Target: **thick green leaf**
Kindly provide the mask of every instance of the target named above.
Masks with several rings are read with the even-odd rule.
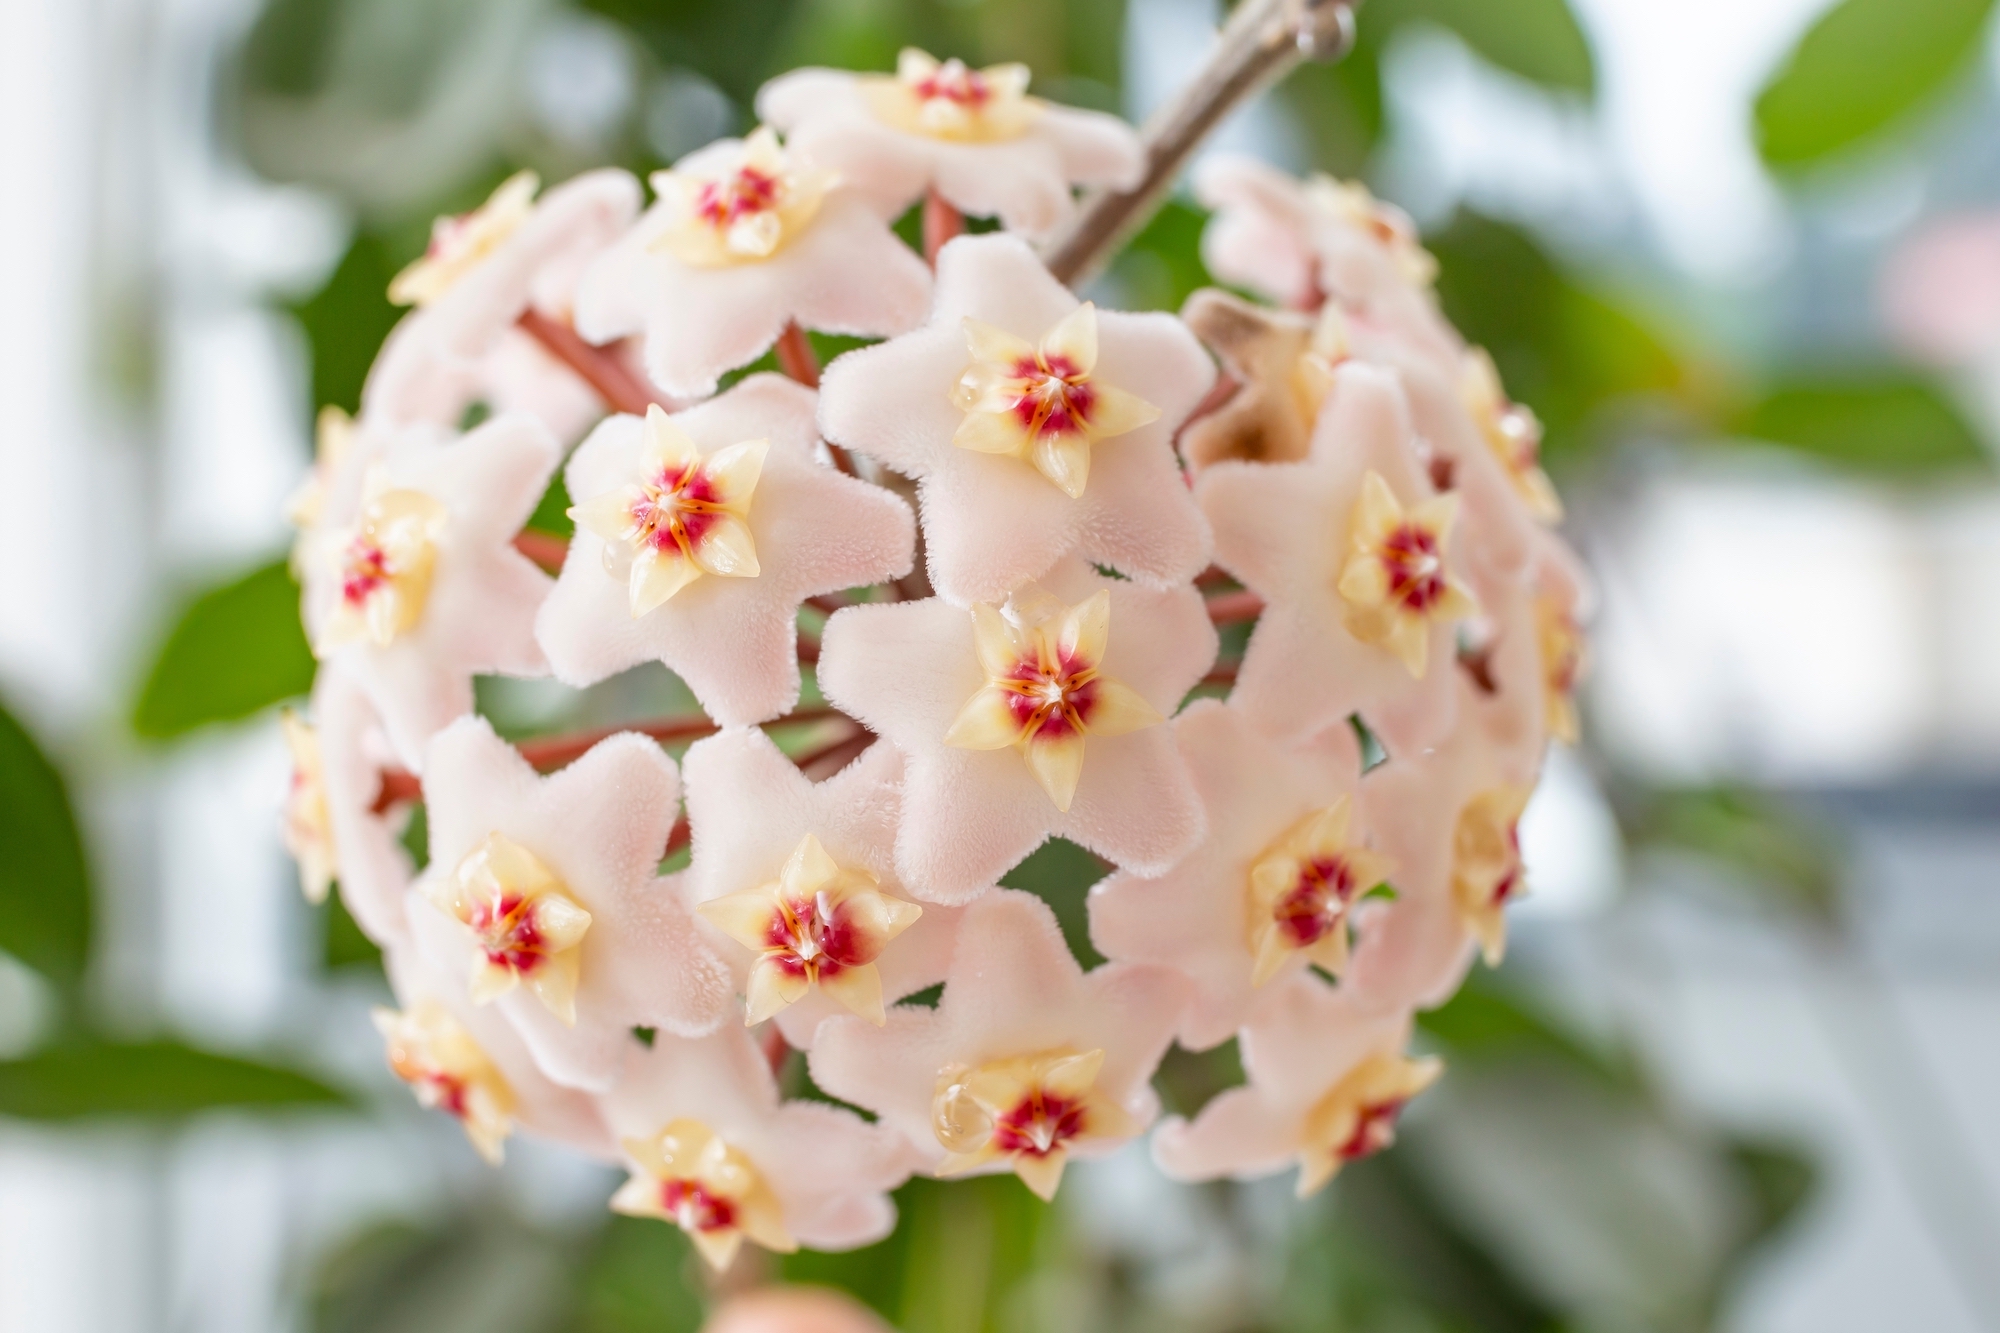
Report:
[[[295,1071],[207,1052],[175,1042],[103,1043],[62,1043],[18,1060],[0,1062],[0,1116],[53,1121],[106,1117],[179,1117],[210,1109],[346,1105],[344,1095],[311,1077]]]
[[[1362,26],[1375,25],[1383,32],[1410,20],[1427,20],[1453,31],[1472,49],[1498,67],[1549,87],[1590,94],[1594,89],[1594,67],[1590,47],[1567,0],[1369,0],[1360,10]]]
[[[1844,468],[1893,476],[1987,468],[1991,464],[1975,433],[1955,407],[1931,385],[1909,377],[1858,381],[1839,380],[1799,383],[1781,387],[1747,409],[1732,423],[1736,435],[1782,445]]]
[[[1799,167],[1820,161],[1897,124],[1913,111],[1930,102],[1972,64],[1995,0],[1843,0],[1817,21],[1758,97],[1754,115],[1763,159],[1776,167]]]
[[[73,991],[87,965],[93,905],[82,843],[62,776],[12,714],[0,706],[0,850],[0,949],[39,972],[64,991]]]
[[[358,234],[326,284],[317,294],[293,308],[310,343],[314,401],[317,406],[335,405],[351,413],[358,412],[362,385],[383,341],[402,314],[387,298],[387,290],[396,270],[388,245],[375,235]]]
[[[280,560],[197,596],[187,608],[157,657],[134,712],[133,727],[139,735],[154,739],[169,739],[208,723],[240,718],[310,690],[315,664],[299,620],[299,590],[284,562]]]
[[[1000,879],[1002,886],[1024,890],[1042,898],[1053,909],[1072,952],[1087,969],[1105,961],[1090,941],[1086,900],[1090,887],[1107,873],[1107,867],[1085,848],[1057,837],[1044,844]]]

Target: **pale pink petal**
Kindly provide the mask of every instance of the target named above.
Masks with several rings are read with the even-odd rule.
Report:
[[[1246,288],[1288,307],[1306,308],[1318,303],[1317,258],[1311,246],[1309,212],[1298,180],[1256,159],[1218,152],[1203,159],[1192,175],[1196,199],[1214,213],[1202,239],[1202,257],[1209,272],[1222,281]]]
[[[845,1294],[829,1288],[769,1286],[729,1299],[702,1327],[702,1333],[894,1333],[872,1311]]]
[[[559,679],[578,686],[590,684],[643,662],[659,660],[682,677],[713,717],[730,726],[780,716],[796,703],[800,689],[795,618],[804,598],[900,577],[912,567],[915,525],[906,503],[889,491],[841,474],[817,460],[813,392],[778,376],[753,376],[721,396],[672,418],[706,454],[746,440],[763,439],[771,444],[746,517],[761,571],[750,578],[702,576],[644,616],[632,617],[625,582],[605,570],[603,538],[579,525],[558,583],[537,620],[537,634]],[[621,415],[602,422],[572,457],[566,474],[569,491],[579,502],[613,491],[635,479],[644,446],[643,422]]]
[[[954,750],[942,741],[963,704],[986,683],[976,655],[972,615],[937,598],[919,602],[846,608],[830,619],[823,638],[819,681],[828,698],[903,751],[907,761],[904,813],[897,854],[902,879],[924,900],[952,904],[974,897],[1050,835],[1064,835],[1139,873],[1161,873],[1200,842],[1202,821],[1190,780],[1165,726],[1088,740],[1081,780],[1068,813],[1056,810],[1017,752]],[[1111,596],[1110,639],[1102,671],[1132,688],[1166,717],[1214,660],[1216,639],[1200,598],[1190,587],[1162,590],[1106,579],[1073,560],[1051,572],[1041,586],[1070,606],[1105,588]]]
[[[340,895],[350,915],[370,939],[383,946],[402,941],[406,934],[403,899],[416,873],[400,839],[400,828],[409,815],[406,807],[378,814],[373,810],[380,791],[382,768],[395,762],[378,717],[364,693],[336,666],[329,665],[318,672],[312,696],[313,718],[320,740],[323,775]]]

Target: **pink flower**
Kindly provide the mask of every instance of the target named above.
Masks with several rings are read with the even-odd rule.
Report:
[[[880,1114],[884,1124],[904,1134],[939,1175],[1013,1170],[1042,1198],[1053,1198],[1067,1160],[1107,1155],[1144,1130],[1158,1110],[1148,1082],[1179,1018],[1186,983],[1165,969],[1113,962],[1084,974],[1069,952],[1050,909],[1030,894],[1001,889],[968,907],[941,1000],[934,1010],[907,1005],[892,1011],[885,1029],[844,1017],[824,1024],[810,1059],[813,1078],[826,1091]]]
[[[632,227],[640,202],[638,183],[626,172],[608,169],[582,174],[533,201],[538,182],[531,171],[511,177],[482,208],[460,218],[438,218],[427,254],[398,275],[390,299],[419,307],[392,332],[370,373],[363,395],[363,415],[393,422],[424,421],[455,427],[469,403],[483,398],[499,410],[533,410],[560,436],[571,439],[598,406],[588,386],[513,327],[528,309],[568,323],[577,283],[586,264]]]
[[[927,328],[839,358],[827,369],[820,420],[827,437],[917,479],[932,583],[953,601],[997,600],[1073,551],[1135,579],[1164,584],[1187,580],[1208,562],[1208,532],[1188,496],[1172,447],[1173,432],[1208,391],[1214,367],[1188,330],[1169,314],[1100,312],[1077,301],[1016,237],[986,236],[953,240],[939,255],[937,303]]]
[[[634,1044],[635,1025],[697,1036],[721,1023],[730,988],[726,971],[706,946],[673,881],[653,877],[675,819],[680,787],[672,763],[651,739],[628,733],[606,739],[565,769],[543,778],[481,718],[469,716],[443,731],[430,745],[424,777],[431,861],[408,904],[413,934],[439,968],[461,977],[475,1002],[496,1004],[553,1080],[597,1092],[609,1086]]]
[[[611,1202],[615,1210],[632,1215],[656,1217],[680,1226],[714,1269],[726,1269],[745,1239],[777,1252],[789,1252],[802,1244],[825,1250],[851,1249],[883,1238],[894,1228],[895,1210],[886,1193],[908,1177],[914,1158],[899,1136],[843,1110],[819,1103],[780,1100],[773,1074],[753,1038],[732,1024],[708,1037],[691,1040],[659,1034],[649,1051],[635,1050],[616,1086],[602,1099],[603,1113],[624,1147],[632,1175]]]
[[[909,509],[895,494],[841,474],[816,460],[813,392],[776,376],[754,376],[712,401],[680,414],[610,417],[579,447],[566,471],[578,525],[559,581],[538,618],[537,635],[561,681],[588,685],[642,662],[658,659],[682,676],[713,717],[729,726],[774,718],[794,706],[800,690],[795,617],[804,598],[899,577],[912,567],[915,533]]]
[[[368,694],[402,763],[417,769],[428,737],[472,707],[472,676],[492,672],[526,676],[546,674],[547,665],[533,635],[533,620],[551,581],[510,545],[542,495],[559,453],[546,428],[525,417],[495,419],[452,444],[437,446],[411,441],[386,450],[368,467],[351,523],[322,521],[304,561],[304,616],[320,660],[340,666]]]
[[[1195,989],[1177,1035],[1181,1044],[1196,1051],[1217,1045],[1235,1033],[1276,980],[1314,963],[1338,975],[1346,965],[1351,914],[1362,897],[1394,873],[1387,858],[1369,849],[1355,803],[1360,757],[1350,729],[1341,725],[1308,747],[1286,749],[1261,736],[1238,710],[1215,701],[1200,701],[1178,717],[1173,728],[1203,804],[1209,836],[1174,868],[1153,880],[1122,871],[1097,884],[1088,898],[1092,941],[1108,958],[1169,966],[1187,977]]]
[[[1553,533],[1535,533],[1533,566],[1521,576],[1509,576],[1484,565],[1473,568],[1482,614],[1474,624],[1475,644],[1462,652],[1467,678],[1461,697],[1464,723],[1484,738],[1498,771],[1517,782],[1533,784],[1551,738],[1574,744],[1578,733],[1575,693],[1586,665],[1581,624],[1586,599],[1585,576],[1573,552]]]
[[[919,257],[901,243],[864,198],[792,158],[766,129],[745,140],[718,140],[651,178],[658,200],[630,231],[586,270],[577,295],[576,327],[585,338],[600,343],[644,332],[646,369],[661,389],[686,399],[711,394],[721,373],[756,360],[791,322],[830,332],[867,336],[899,334],[920,321],[930,293],[930,274]]]
[[[333,871],[345,907],[364,933],[379,945],[400,944],[406,937],[405,896],[416,874],[399,836],[408,814],[406,806],[378,813],[374,810],[381,786],[381,770],[396,761],[380,720],[364,691],[337,666],[327,665],[318,672],[312,696],[313,729],[319,756]]]
[[[399,1009],[377,1008],[373,1018],[385,1041],[390,1067],[426,1108],[438,1110],[460,1121],[474,1147],[493,1165],[502,1161],[505,1141],[517,1127],[578,1149],[594,1158],[609,1159],[615,1155],[613,1140],[591,1097],[551,1081],[541,1072],[521,1038],[498,1012],[471,1003],[457,979],[441,973],[421,950],[400,946],[386,950],[384,963]]]
[[[1053,230],[1073,214],[1072,185],[1127,188],[1137,182],[1144,168],[1143,150],[1132,128],[1114,116],[1056,105],[1025,95],[1030,71],[1019,63],[975,70],[954,59],[941,63],[917,49],[904,49],[894,77],[812,68],[793,71],[769,82],[757,96],[758,115],[785,132],[796,150],[835,171],[875,202],[885,216],[895,217],[930,189],[965,214],[999,217],[1006,229],[1039,238]]]
[[[846,1294],[830,1288],[771,1286],[762,1287],[727,1300],[702,1327],[701,1333],[894,1333],[873,1312]]]
[[[830,700],[902,750],[908,761],[896,862],[903,882],[925,900],[955,905],[975,896],[1049,836],[1066,836],[1140,873],[1161,873],[1194,848],[1203,834],[1199,803],[1167,728],[1148,719],[1168,716],[1214,660],[1217,640],[1200,598],[1191,587],[1160,590],[1107,579],[1072,559],[1001,607],[957,608],[940,599],[845,608],[830,619],[824,633],[818,681]]]
[[[1297,1163],[1299,1197],[1315,1193],[1347,1163],[1389,1146],[1401,1108],[1439,1076],[1443,1066],[1435,1059],[1410,1060],[1402,1054],[1411,1027],[1408,1011],[1362,1009],[1344,987],[1337,991],[1307,974],[1287,981],[1242,1032],[1241,1051],[1249,1083],[1213,1097],[1191,1124],[1176,1118],[1164,1123],[1152,1141],[1155,1160],[1165,1173],[1178,1179],[1252,1178],[1273,1174]]]
[[[689,748],[684,760],[693,853],[685,884],[698,913],[728,938],[719,951],[730,960],[750,1001],[745,1021],[755,1023],[773,1016],[790,1044],[807,1049],[823,1020],[850,1011],[879,1024],[884,1006],[942,981],[962,914],[953,908],[917,905],[895,871],[894,846],[901,804],[901,758],[892,746],[877,743],[835,776],[814,784],[759,730],[726,731]]]
[[[1337,370],[1331,399],[1318,420],[1308,461],[1288,464],[1217,463],[1203,472],[1195,491],[1216,532],[1218,563],[1264,599],[1266,606],[1249,643],[1233,698],[1271,736],[1314,734],[1358,711],[1392,754],[1419,753],[1447,733],[1456,719],[1456,623],[1474,608],[1456,576],[1458,566],[1450,536],[1454,498],[1437,496],[1418,466],[1406,401],[1390,373],[1349,361]]]

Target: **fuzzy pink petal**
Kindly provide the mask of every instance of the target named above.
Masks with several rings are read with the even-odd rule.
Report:
[[[404,898],[415,872],[398,834],[408,810],[376,815],[373,808],[380,790],[382,768],[394,760],[378,716],[359,687],[335,666],[322,668],[314,684],[312,711],[320,741],[324,783],[340,893],[347,910],[369,939],[386,947],[405,938]]]
[[[1265,993],[1254,988],[1245,906],[1251,863],[1302,819],[1353,792],[1359,775],[1351,752],[1329,763],[1328,749],[1302,752],[1283,748],[1259,734],[1240,711],[1213,700],[1192,704],[1173,726],[1203,804],[1209,834],[1199,847],[1167,873],[1151,880],[1121,871],[1095,885],[1088,900],[1093,944],[1109,958],[1171,966],[1189,978],[1195,990],[1177,1038],[1188,1049],[1205,1050],[1231,1037]],[[1363,831],[1358,815],[1351,816],[1350,836],[1359,842]]]
[[[670,220],[662,205],[650,210],[637,226],[586,270],[577,295],[576,326],[586,339],[600,343],[643,332],[647,372],[661,388],[680,397],[697,398],[712,392],[722,373],[758,359],[792,320],[808,328],[863,337],[902,333],[920,322],[931,292],[930,274],[920,257],[906,247],[860,197],[838,188],[827,196],[812,224],[775,255],[763,262],[700,270],[647,248]]]
[[[702,1327],[702,1333],[894,1333],[871,1310],[843,1293],[826,1288],[768,1286],[729,1299]]]
[[[579,526],[559,580],[538,618],[537,633],[560,680],[585,686],[642,662],[660,660],[683,678],[713,717],[729,726],[780,716],[797,702],[800,682],[796,651],[796,613],[804,598],[899,577],[912,568],[915,524],[906,504],[891,492],[843,475],[816,461],[813,392],[781,377],[762,375],[747,379],[724,395],[673,417],[705,454],[751,438],[771,443],[747,518],[761,569],[754,578],[703,576],[643,617],[631,617],[625,582],[605,572],[602,538]],[[581,501],[616,489],[634,478],[644,445],[643,422],[622,415],[603,422],[574,454],[566,474],[571,495]]]
[[[1192,178],[1197,200],[1214,212],[1201,244],[1204,264],[1218,279],[1256,292],[1283,305],[1297,308],[1311,305],[1318,295],[1317,258],[1311,246],[1309,214],[1299,181],[1256,159],[1217,153],[1201,161]]]

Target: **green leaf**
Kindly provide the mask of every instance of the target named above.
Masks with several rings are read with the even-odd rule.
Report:
[[[90,882],[81,839],[63,777],[12,714],[0,706],[0,849],[0,949],[38,972],[63,991],[73,993],[86,968],[91,935],[92,909]]]
[[[381,345],[403,312],[389,302],[386,292],[396,270],[385,242],[374,235],[358,234],[325,286],[317,294],[293,308],[310,344],[314,401],[317,406],[336,405],[351,413],[358,412],[363,383]]]
[[[1410,20],[1428,20],[1452,31],[1483,58],[1502,69],[1548,87],[1588,94],[1594,91],[1595,73],[1590,46],[1567,0],[1369,0],[1360,10],[1361,25],[1375,24],[1384,32]]]
[[[103,1117],[179,1117],[210,1109],[347,1105],[346,1096],[309,1076],[287,1069],[204,1051],[172,1041],[117,1043],[88,1041],[59,1044],[18,1060],[0,1062],[0,1115],[48,1122]]]
[[[1755,107],[1757,138],[1766,163],[1792,169],[1818,162],[1894,126],[1937,96],[1973,63],[1995,0],[1844,0],[1820,17],[1760,94]]]
[[[1843,849],[1837,831],[1762,792],[1726,787],[1661,791],[1626,830],[1633,842],[1674,847],[1712,859],[1739,872],[1751,887],[1770,893],[1778,904],[1813,923],[1826,924],[1836,920],[1839,909],[1839,871]]]
[[[1030,892],[1042,898],[1053,909],[1070,949],[1085,968],[1094,967],[1105,961],[1090,941],[1086,900],[1090,887],[1108,872],[1106,866],[1085,848],[1061,838],[1052,838],[1001,878],[1000,885]]]
[[[316,666],[299,620],[299,590],[284,562],[280,560],[197,596],[188,606],[159,653],[134,711],[133,726],[138,735],[157,740],[172,738],[208,723],[242,718],[278,702],[308,692]]]
[[[1913,378],[1877,378],[1872,381],[1847,379],[1797,383],[1781,387],[1741,413],[1732,424],[1736,435],[1781,445],[1847,469],[1893,476],[1988,468],[1991,462],[1970,425],[1952,404],[1931,385]]]
[[[383,965],[383,956],[380,948],[364,933],[348,911],[340,895],[336,893],[330,895],[321,912],[324,930],[323,943],[323,964],[329,970],[364,968],[379,971]]]

